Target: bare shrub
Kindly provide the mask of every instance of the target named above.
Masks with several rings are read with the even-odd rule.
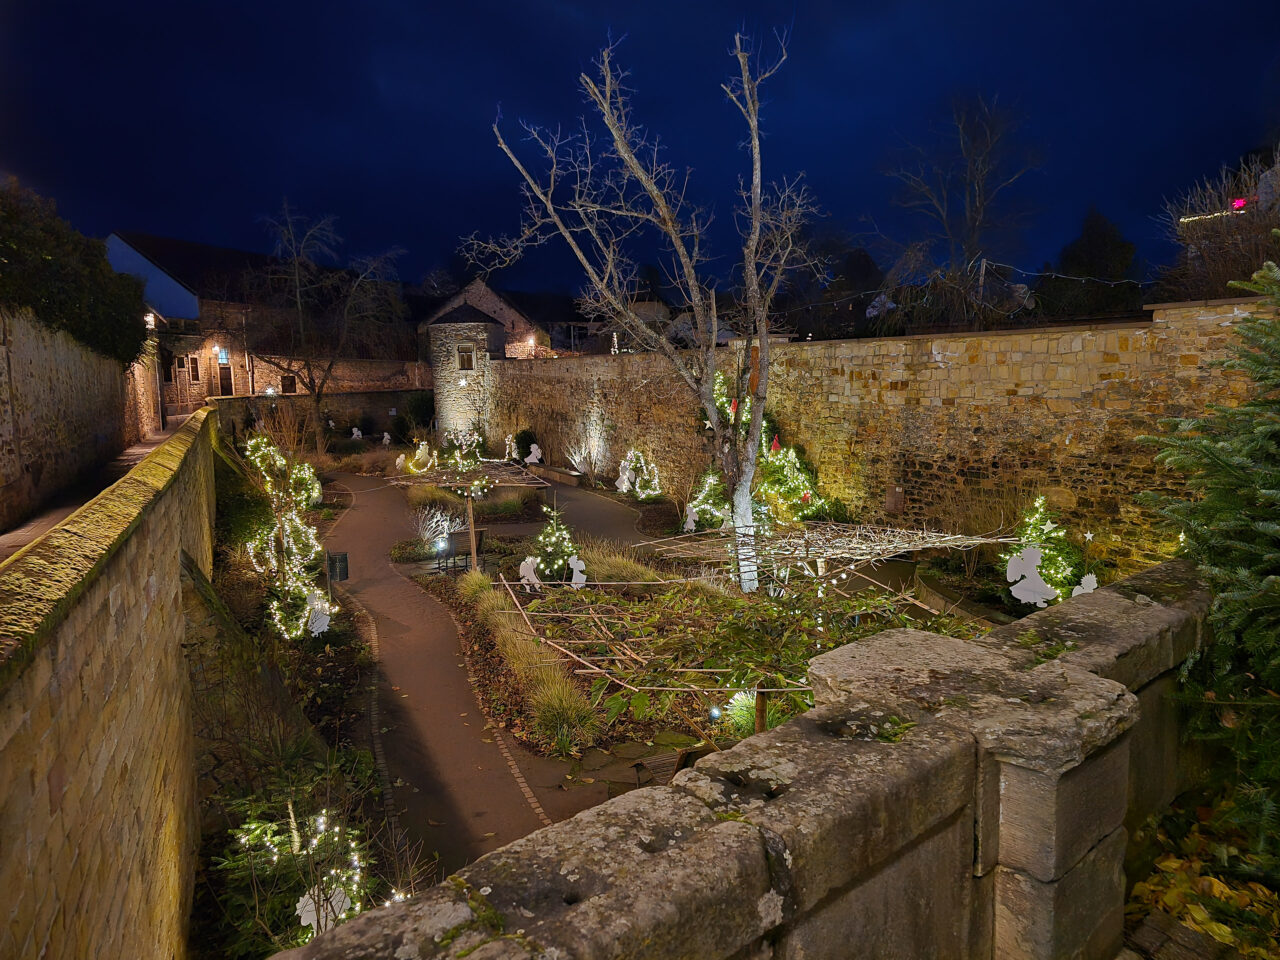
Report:
[[[1030,477],[1018,477],[993,488],[960,485],[935,493],[933,517],[936,524],[945,532],[979,536],[1012,530],[1036,495],[1038,486]],[[994,562],[1003,548],[1001,544],[988,544],[961,552],[965,576],[972,578],[984,562]]]
[[[447,509],[440,506],[431,506],[418,509],[414,516],[414,529],[419,539],[429,544],[446,537],[451,533],[461,530],[464,526],[464,522],[458,515]]]
[[[604,472],[608,465],[607,452],[603,443],[591,438],[581,438],[570,442],[567,451],[567,460],[581,474],[586,477],[591,487],[597,485],[597,477]]]
[[[1166,201],[1162,219],[1170,238],[1182,248],[1177,264],[1161,277],[1162,295],[1182,299],[1216,298],[1234,295],[1229,282],[1251,276],[1260,263],[1280,257],[1280,245],[1271,232],[1280,227],[1280,146],[1268,157],[1261,155],[1243,159],[1235,170],[1224,167],[1215,177],[1204,179],[1176,198]]]

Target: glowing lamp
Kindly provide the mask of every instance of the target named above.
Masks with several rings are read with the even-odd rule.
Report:
[[[146,329],[153,330],[156,328],[156,318],[154,313],[147,313],[144,318]]]
[[[1242,210],[1247,206],[1248,202],[1247,198],[1234,198],[1231,202],[1232,210]]]

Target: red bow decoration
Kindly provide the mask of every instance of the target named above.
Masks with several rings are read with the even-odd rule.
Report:
[[[809,503],[811,497],[810,493],[807,491],[803,493],[801,500],[804,504]]]
[[[732,416],[736,415],[738,407],[738,401],[735,397],[731,402],[730,411]]]
[[[778,453],[781,449],[777,433],[776,433],[769,450],[773,453]]]

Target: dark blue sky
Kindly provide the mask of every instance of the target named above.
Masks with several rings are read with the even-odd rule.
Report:
[[[303,211],[335,214],[354,252],[403,246],[402,273],[410,280],[449,256],[460,234],[515,229],[519,212],[515,176],[488,131],[499,102],[508,121],[570,122],[583,111],[575,79],[608,35],[627,35],[618,59],[631,69],[637,118],[663,136],[674,160],[695,167],[695,185],[727,223],[742,155],[736,148],[741,129],[717,85],[733,67],[726,50],[736,27],[766,38],[776,26],[792,29],[791,61],[768,88],[766,166],[774,176],[803,170],[832,224],[863,230],[865,215],[902,240],[923,229],[891,205],[892,186],[882,172],[904,141],[924,138],[957,93],[995,95],[1027,116],[1025,131],[1043,160],[1023,192],[1034,213],[1021,243],[1000,254],[1034,270],[1074,236],[1090,203],[1116,221],[1149,261],[1168,257],[1155,217],[1161,200],[1280,132],[1280,20],[1269,2],[1094,2],[730,3],[695,0],[614,3],[583,0],[447,3],[424,0],[76,3],[0,1],[0,167],[57,201],[64,216],[87,234],[133,229],[261,250],[268,242],[259,220],[287,197]],[[557,249],[501,278],[508,286],[570,286],[578,277]]]

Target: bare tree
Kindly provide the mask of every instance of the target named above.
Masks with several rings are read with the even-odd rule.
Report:
[[[993,314],[1004,312],[1003,305],[991,305],[986,256],[995,235],[1016,228],[1021,216],[1009,203],[1008,191],[1035,166],[1017,137],[1018,119],[997,103],[981,98],[956,102],[940,138],[930,145],[908,144],[909,160],[887,174],[902,186],[897,204],[920,213],[932,225],[927,242],[907,246],[900,263],[889,270],[889,277],[910,275],[910,287],[884,293],[898,301],[898,323],[923,322],[936,325],[940,319],[981,329]],[[946,249],[946,258],[938,261],[932,254],[939,244]]]
[[[959,101],[953,106],[951,120],[940,143],[932,147],[910,145],[913,160],[888,174],[904,187],[898,204],[917,211],[933,222],[933,238],[946,244],[950,267],[971,263],[983,255],[993,232],[1009,227],[1013,218],[1005,202],[1006,192],[1035,166],[1020,150],[1016,140],[1017,122],[1013,115],[1000,107],[994,98],[989,102],[981,97],[971,101]]]
[[[1206,179],[1165,205],[1163,220],[1170,238],[1181,247],[1177,263],[1161,275],[1159,298],[1211,298],[1231,296],[1230,282],[1252,275],[1258,264],[1278,257],[1278,246],[1272,231],[1280,227],[1280,145],[1268,151],[1259,151],[1242,159],[1235,169],[1223,168],[1216,177]]]
[[[247,346],[256,359],[294,378],[311,398],[316,451],[324,451],[322,402],[338,361],[355,356],[377,358],[393,351],[404,309],[394,271],[395,250],[380,255],[354,258],[345,266],[335,266],[341,241],[332,216],[311,220],[296,213],[286,204],[279,215],[266,221],[276,238],[274,262],[252,281],[259,310],[245,332]]]
[[[779,37],[777,57],[763,65],[747,38],[738,34],[731,50],[737,70],[721,88],[744,119],[749,170],[740,179],[736,221],[743,248],[732,280],[732,308],[724,312],[704,243],[712,215],[689,198],[691,172],[668,163],[659,140],[634,121],[625,73],[614,64],[615,44],[602,49],[592,74],[582,73],[578,81],[594,114],[570,134],[522,122],[539,169],[522,159],[501,131],[501,117],[492,125],[497,143],[522,177],[525,204],[520,234],[493,239],[468,238],[462,250],[473,261],[490,270],[512,263],[528,249],[558,236],[566,243],[586,274],[585,307],[627,333],[640,348],[661,353],[696,398],[714,434],[717,456],[732,496],[734,525],[738,529],[740,584],[748,592],[758,586],[751,497],[769,380],[770,318],[775,299],[790,274],[813,264],[800,230],[816,209],[800,178],[767,184],[763,174],[760,89],[787,59],[785,38]],[[666,322],[636,307],[649,290],[637,266],[635,244],[656,235],[667,248],[662,266],[669,291],[691,320],[677,341]],[[714,396],[717,373],[724,373],[740,401],[731,417],[722,417]],[[717,350],[724,332],[746,337],[743,352],[730,364]]]

